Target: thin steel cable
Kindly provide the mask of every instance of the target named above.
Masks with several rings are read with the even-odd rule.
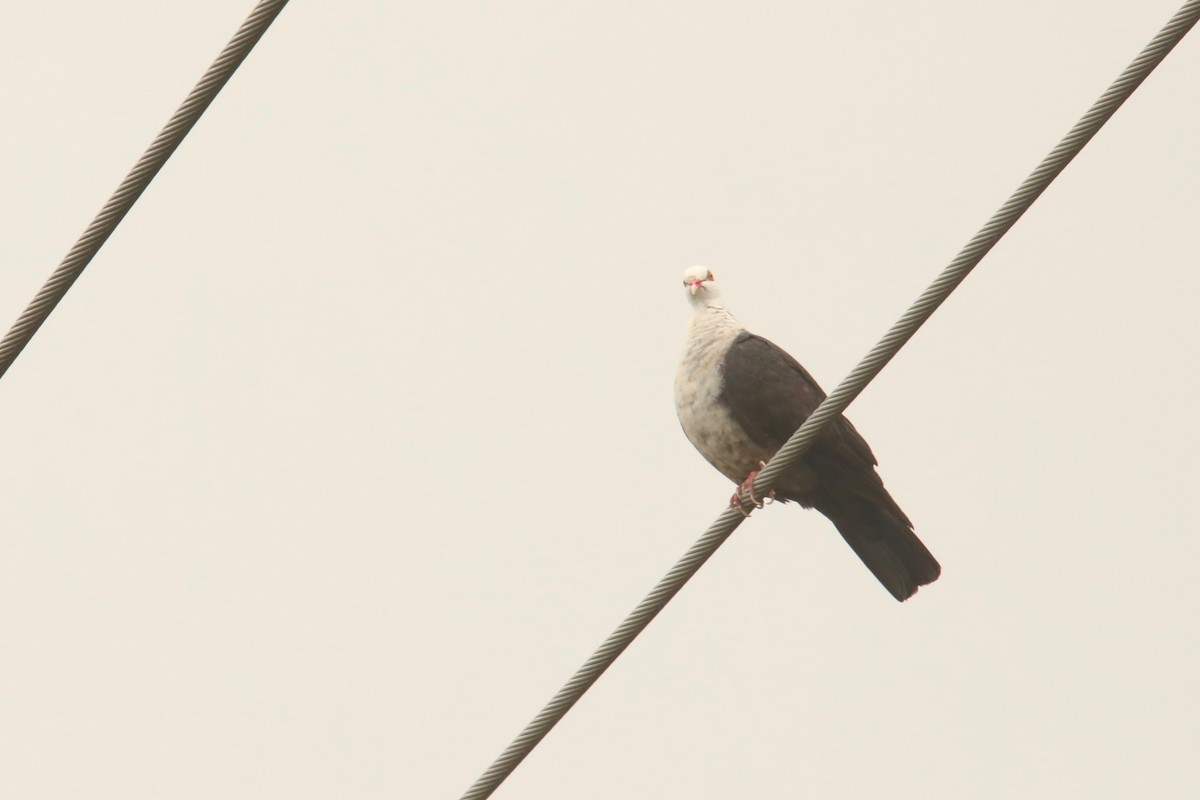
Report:
[[[0,342],[0,378],[5,373],[105,242],[286,4],[288,0],[261,0],[233,37],[111,196],[34,298]]]
[[[824,401],[760,472],[754,483],[754,494],[762,498],[770,491],[779,475],[808,449],[825,424],[843,411],[940,305],[1172,49],[1200,19],[1200,0],[1191,0],[1186,3],[973,238],[882,339]],[[491,794],[745,519],[739,511],[727,507],[708,529],[548,703],[463,796],[463,800],[479,800]],[[750,494],[744,491],[741,499],[749,508]]]

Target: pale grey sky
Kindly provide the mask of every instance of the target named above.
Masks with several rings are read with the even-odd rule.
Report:
[[[968,3],[933,0],[901,4],[292,3],[1,383],[0,780],[11,798],[458,797],[722,509],[732,487],[691,449],[674,418],[671,386],[689,312],[678,278],[694,262],[711,266],[738,318],[794,353],[828,389],[847,372],[1180,5],[1176,0]],[[848,412],[880,458],[883,478],[945,570],[942,578],[903,606],[890,599],[821,515],[779,505],[754,514],[497,793],[498,797],[1189,798],[1200,795],[1197,598],[1197,252],[1200,248],[1200,41],[1193,32]],[[251,8],[251,1],[67,3],[12,5],[0,34],[1,326],[9,326]]]

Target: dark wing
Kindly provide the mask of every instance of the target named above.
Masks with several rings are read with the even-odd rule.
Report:
[[[774,451],[781,447],[825,398],[826,394],[808,372],[790,354],[762,337],[744,331],[734,340],[725,357],[723,399],[734,419],[757,444]],[[845,457],[863,467],[873,467],[877,462],[867,443],[844,417],[840,416],[825,429],[812,452],[813,456],[832,447],[842,451]]]
[[[890,496],[874,468],[876,460],[864,439],[844,417],[839,416],[825,429],[799,463],[781,476],[777,488],[781,499],[796,500],[827,515],[863,562],[896,599],[903,600],[940,575],[940,565],[912,530],[911,522]],[[760,336],[744,333],[735,339],[726,356],[722,397],[734,419],[757,444],[773,452],[783,445],[826,396],[809,373],[786,352]]]

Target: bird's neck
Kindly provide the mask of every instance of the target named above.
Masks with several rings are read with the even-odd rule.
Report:
[[[694,303],[694,311],[689,330],[689,338],[694,340],[717,339],[725,339],[745,329],[723,304],[715,300],[710,300],[705,303]]]

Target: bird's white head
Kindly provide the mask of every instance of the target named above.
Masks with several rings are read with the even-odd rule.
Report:
[[[719,297],[719,292],[715,284],[714,274],[705,266],[692,266],[684,274],[683,283],[689,294],[689,299],[692,305],[698,308],[710,305]]]

